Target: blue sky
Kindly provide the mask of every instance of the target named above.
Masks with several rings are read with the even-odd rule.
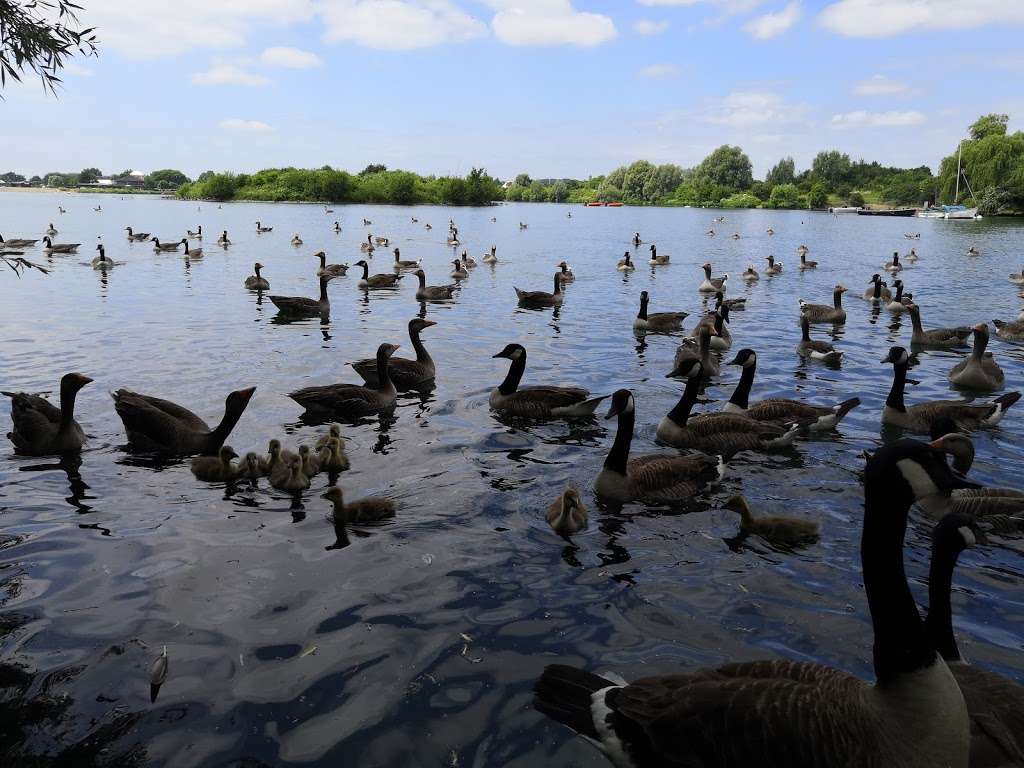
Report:
[[[639,158],[691,166],[721,143],[740,144],[750,156],[759,177],[781,156],[792,155],[802,169],[819,149],[834,148],[888,164],[936,166],[979,114],[995,111],[1011,114],[1011,129],[1024,125],[1024,56],[1019,41],[1024,25],[1024,0],[445,0],[83,0],[82,22],[97,28],[102,47],[99,59],[74,60],[58,100],[44,94],[35,79],[7,89],[0,105],[0,166],[30,174],[97,166],[106,171],[176,167],[193,176],[203,170],[252,170],[273,165],[332,166],[358,170],[372,161],[425,173],[463,173],[477,164],[504,178],[524,170],[534,176],[587,177]]]

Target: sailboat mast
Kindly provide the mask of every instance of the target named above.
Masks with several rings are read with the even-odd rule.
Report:
[[[958,165],[956,179],[956,189],[954,203],[956,205],[959,201],[959,185],[961,173],[961,165],[962,141],[958,143]]]

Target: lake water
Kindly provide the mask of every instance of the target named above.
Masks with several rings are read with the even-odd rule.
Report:
[[[0,457],[0,752],[6,763],[29,756],[62,757],[77,765],[604,766],[595,750],[531,709],[531,686],[545,664],[558,660],[633,677],[762,656],[822,661],[870,678],[872,636],[860,575],[861,451],[880,443],[879,415],[893,371],[878,362],[894,343],[909,345],[910,319],[872,311],[858,296],[894,250],[916,248],[922,259],[901,275],[930,327],[1015,318],[1023,302],[1005,276],[1021,268],[1022,221],[955,222],[784,212],[511,205],[482,209],[340,206],[192,203],[141,197],[2,193],[0,231],[6,237],[39,237],[52,220],[60,242],[83,242],[80,256],[25,255],[53,271],[0,276],[0,383],[5,390],[55,391],[61,374],[76,369],[96,379],[80,393],[76,415],[91,439],[79,466],[14,456],[7,441]],[[275,294],[317,296],[315,251],[325,249],[331,262],[355,262],[366,233],[390,236],[405,258],[423,259],[429,283],[448,283],[447,221],[451,217],[476,260],[494,243],[500,263],[477,267],[453,303],[427,305],[424,341],[439,365],[436,390],[401,398],[393,419],[344,427],[353,468],[340,477],[348,498],[385,493],[400,504],[393,522],[350,531],[351,545],[337,549],[319,476],[300,503],[266,486],[234,490],[194,480],[186,462],[167,465],[132,456],[108,392],[123,387],[172,399],[216,423],[229,390],[256,385],[256,393],[229,441],[239,453],[263,449],[273,436],[293,447],[322,433],[284,393],[305,385],[357,380],[346,362],[371,356],[383,340],[411,356],[405,324],[420,311],[410,276],[397,291],[364,293],[354,271],[330,284],[331,318],[280,324],[273,304],[241,287],[258,259]],[[488,393],[505,375],[508,361],[491,359],[509,341],[528,347],[527,383],[572,383],[602,394],[628,386],[637,396],[636,453],[653,450],[654,428],[682,391],[669,372],[678,337],[633,335],[639,291],[651,293],[651,310],[704,310],[698,287],[704,260],[732,275],[730,296],[748,296],[748,309],[732,316],[733,350],[749,346],[760,355],[754,397],[789,394],[828,404],[856,395],[864,400],[835,433],[772,456],[740,455],[722,484],[680,513],[631,505],[617,512],[599,509],[590,490],[612,440],[615,422],[504,425],[488,409]],[[1024,682],[1024,562],[1012,543],[965,553],[955,579],[954,612],[964,657]],[[821,543],[795,553],[776,552],[756,537],[737,541],[737,517],[718,506],[739,491],[761,512],[786,511],[821,521]],[[835,282],[846,284],[849,320],[834,336],[846,354],[840,369],[800,362],[797,298],[827,303]],[[1024,456],[1024,406],[1016,406],[998,429],[978,433],[975,476],[985,483],[1017,485]],[[583,489],[592,524],[568,545],[547,528],[542,512],[569,480]],[[513,286],[549,290],[556,263],[565,258],[578,275],[560,312],[517,310]],[[907,402],[949,396],[946,374],[960,353],[921,354]],[[192,261],[124,240],[125,225],[171,240],[203,224],[205,257]],[[672,256],[672,266],[624,275],[614,269],[634,230]],[[908,530],[906,561],[913,588],[924,604],[930,529],[920,521]],[[1024,382],[1024,349],[993,338],[991,346],[1014,390]],[[783,275],[744,287],[738,274],[770,253],[786,264]],[[149,666],[166,644],[171,670],[155,704],[149,701]],[[727,367],[702,408],[717,409],[730,395],[739,370]],[[98,236],[120,265],[106,276],[87,267]],[[800,274],[795,249],[803,242],[820,268]],[[377,250],[372,271],[390,271],[390,253]],[[213,244],[223,228],[235,244],[225,252]],[[0,435],[11,428],[7,401],[0,408]],[[703,235],[718,214],[727,216],[713,239]],[[257,236],[256,219],[274,230]]]

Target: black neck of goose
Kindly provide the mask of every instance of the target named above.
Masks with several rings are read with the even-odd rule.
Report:
[[[612,446],[604,462],[604,468],[623,475],[627,475],[627,468],[635,421],[635,411],[631,409],[627,411],[621,411],[618,415],[617,432]]]
[[[802,341],[806,342],[810,342],[809,327],[809,322],[805,315],[801,321]]]
[[[421,272],[418,276],[418,279],[420,288],[425,288],[426,284],[425,279],[425,274]]]
[[[389,355],[383,350],[379,349],[376,357],[378,381],[378,390],[383,391],[389,390],[392,386],[390,374]]]
[[[900,478],[894,482],[879,483],[876,479],[865,484],[865,511],[861,549],[863,579],[874,630],[874,668],[879,687],[893,682],[902,674],[909,673],[927,666],[935,661],[935,653],[907,582],[904,568],[903,549],[908,513],[913,500],[905,481]]]
[[[561,265],[561,271],[562,275],[564,275],[568,274],[568,269],[567,265],[562,264],[564,265]]]
[[[412,346],[416,353],[417,362],[418,361],[422,363],[431,361],[431,358],[423,344],[420,337],[420,329],[416,328],[412,328],[409,332],[410,339]]]
[[[525,371],[526,365],[526,354],[524,350],[520,357],[513,359],[505,379],[499,387],[499,392],[503,395],[507,396],[512,394],[516,391]]]
[[[637,317],[642,320],[648,320],[648,315],[647,310],[649,301],[648,296],[642,295],[640,301],[640,308]]]
[[[903,293],[903,285],[901,281],[900,283],[896,285],[896,292],[893,301],[898,304],[901,301]]]
[[[210,442],[207,448],[207,452],[211,454],[215,452],[219,449],[235,427],[246,407],[247,402],[236,402],[228,400],[225,407],[225,412],[221,421],[215,429],[209,434]]]
[[[879,299],[881,295],[881,289],[882,287],[880,278],[874,280],[874,284],[873,299]]]
[[[705,266],[703,267],[706,277],[706,279],[709,280],[711,279],[711,267],[709,266]]]
[[[554,287],[553,294],[558,295],[561,291],[561,277],[560,273],[555,273],[554,280]]]
[[[953,631],[951,601],[952,578],[959,553],[944,536],[939,536],[934,543],[929,573],[929,607],[925,623],[928,636],[940,655],[948,662],[961,661],[961,656]]]
[[[687,380],[683,393],[677,403],[667,415],[670,420],[683,428],[686,424],[693,406],[696,402],[697,397],[701,382],[701,376],[691,376]]]
[[[368,266],[369,265],[364,262],[362,266],[363,270],[363,275],[362,279],[364,280],[368,279]]]
[[[774,266],[774,257],[770,255],[767,259],[769,267],[769,268],[773,268]]]
[[[749,398],[756,371],[756,362],[743,366],[740,380],[735,389],[731,397],[729,402],[743,410],[747,410],[749,406]]]
[[[326,254],[321,252],[318,256],[320,263],[320,269],[326,269]]]
[[[254,266],[254,271],[257,278],[261,277],[260,276],[261,268],[258,264]]]
[[[922,323],[920,317],[919,310],[911,309],[909,312],[911,319],[913,330],[916,332],[923,332],[923,328]]]
[[[890,407],[900,412],[906,412],[904,401],[904,391],[907,377],[908,363],[894,363],[894,374],[892,386],[885,404]]]
[[[698,351],[701,355],[703,357],[710,353],[710,330],[706,325],[701,328],[698,338]]]
[[[721,335],[723,328],[724,317],[722,312],[716,312],[714,323],[714,329],[717,334]]]
[[[840,309],[842,305],[841,303],[842,299],[842,291],[838,290],[834,290],[834,305],[835,309]]]
[[[326,276],[322,276],[320,279],[320,302],[323,303],[328,301],[327,286],[330,279]]]
[[[78,389],[70,383],[62,382],[60,389],[60,408],[61,412],[59,429],[64,430],[72,425],[74,418],[74,411],[76,398]]]
[[[989,337],[987,332],[974,331],[974,340],[972,352],[972,356],[978,360],[982,359],[988,343]]]

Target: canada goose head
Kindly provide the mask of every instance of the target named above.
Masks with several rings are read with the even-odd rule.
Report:
[[[343,492],[339,486],[330,486],[320,497],[327,500],[337,505],[343,504]]]
[[[265,266],[258,262],[254,264],[254,271],[257,273]]]
[[[433,321],[417,317],[409,321],[409,328],[410,332],[414,331],[418,332],[429,327],[437,325],[436,321]],[[422,274],[422,270],[417,270],[417,273]]]
[[[865,469],[865,488],[874,488],[887,497],[889,504],[904,503],[908,506],[915,501],[935,495],[948,495],[955,489],[982,487],[954,471],[947,461],[944,453],[928,444],[910,439],[903,439],[879,448],[867,462]]]
[[[878,282],[879,282],[881,278],[879,273],[876,273],[872,275],[872,277],[869,282],[869,285],[873,285]]]
[[[52,241],[50,237],[47,235],[43,237],[43,240],[47,245],[48,246],[52,245]]]
[[[218,454],[221,462],[225,464],[229,463],[231,459],[238,458],[238,455],[233,448],[227,445],[223,445],[220,449]]]
[[[609,410],[604,419],[609,420],[621,414],[630,414],[634,412],[635,408],[635,401],[631,390],[621,389],[613,393]]]
[[[98,251],[102,254],[104,251],[104,246],[101,244],[97,244],[96,249]]]
[[[880,360],[881,363],[887,363],[895,365],[906,365],[909,361],[909,356],[905,348],[899,346],[895,346],[890,349],[888,355]]]
[[[355,266],[368,267],[367,261],[363,260],[358,260],[360,261],[355,262]]]
[[[512,360],[518,360],[526,354],[526,350],[522,345],[514,343],[510,343],[501,351],[493,356],[493,358],[502,358]]]
[[[737,365],[746,368],[756,364],[756,354],[752,349],[744,348],[739,351],[733,360],[726,363],[726,365]]]
[[[683,361],[670,373],[665,377],[672,378],[678,377],[689,379],[700,377],[703,372],[703,366],[700,360],[695,358],[691,358]]]

